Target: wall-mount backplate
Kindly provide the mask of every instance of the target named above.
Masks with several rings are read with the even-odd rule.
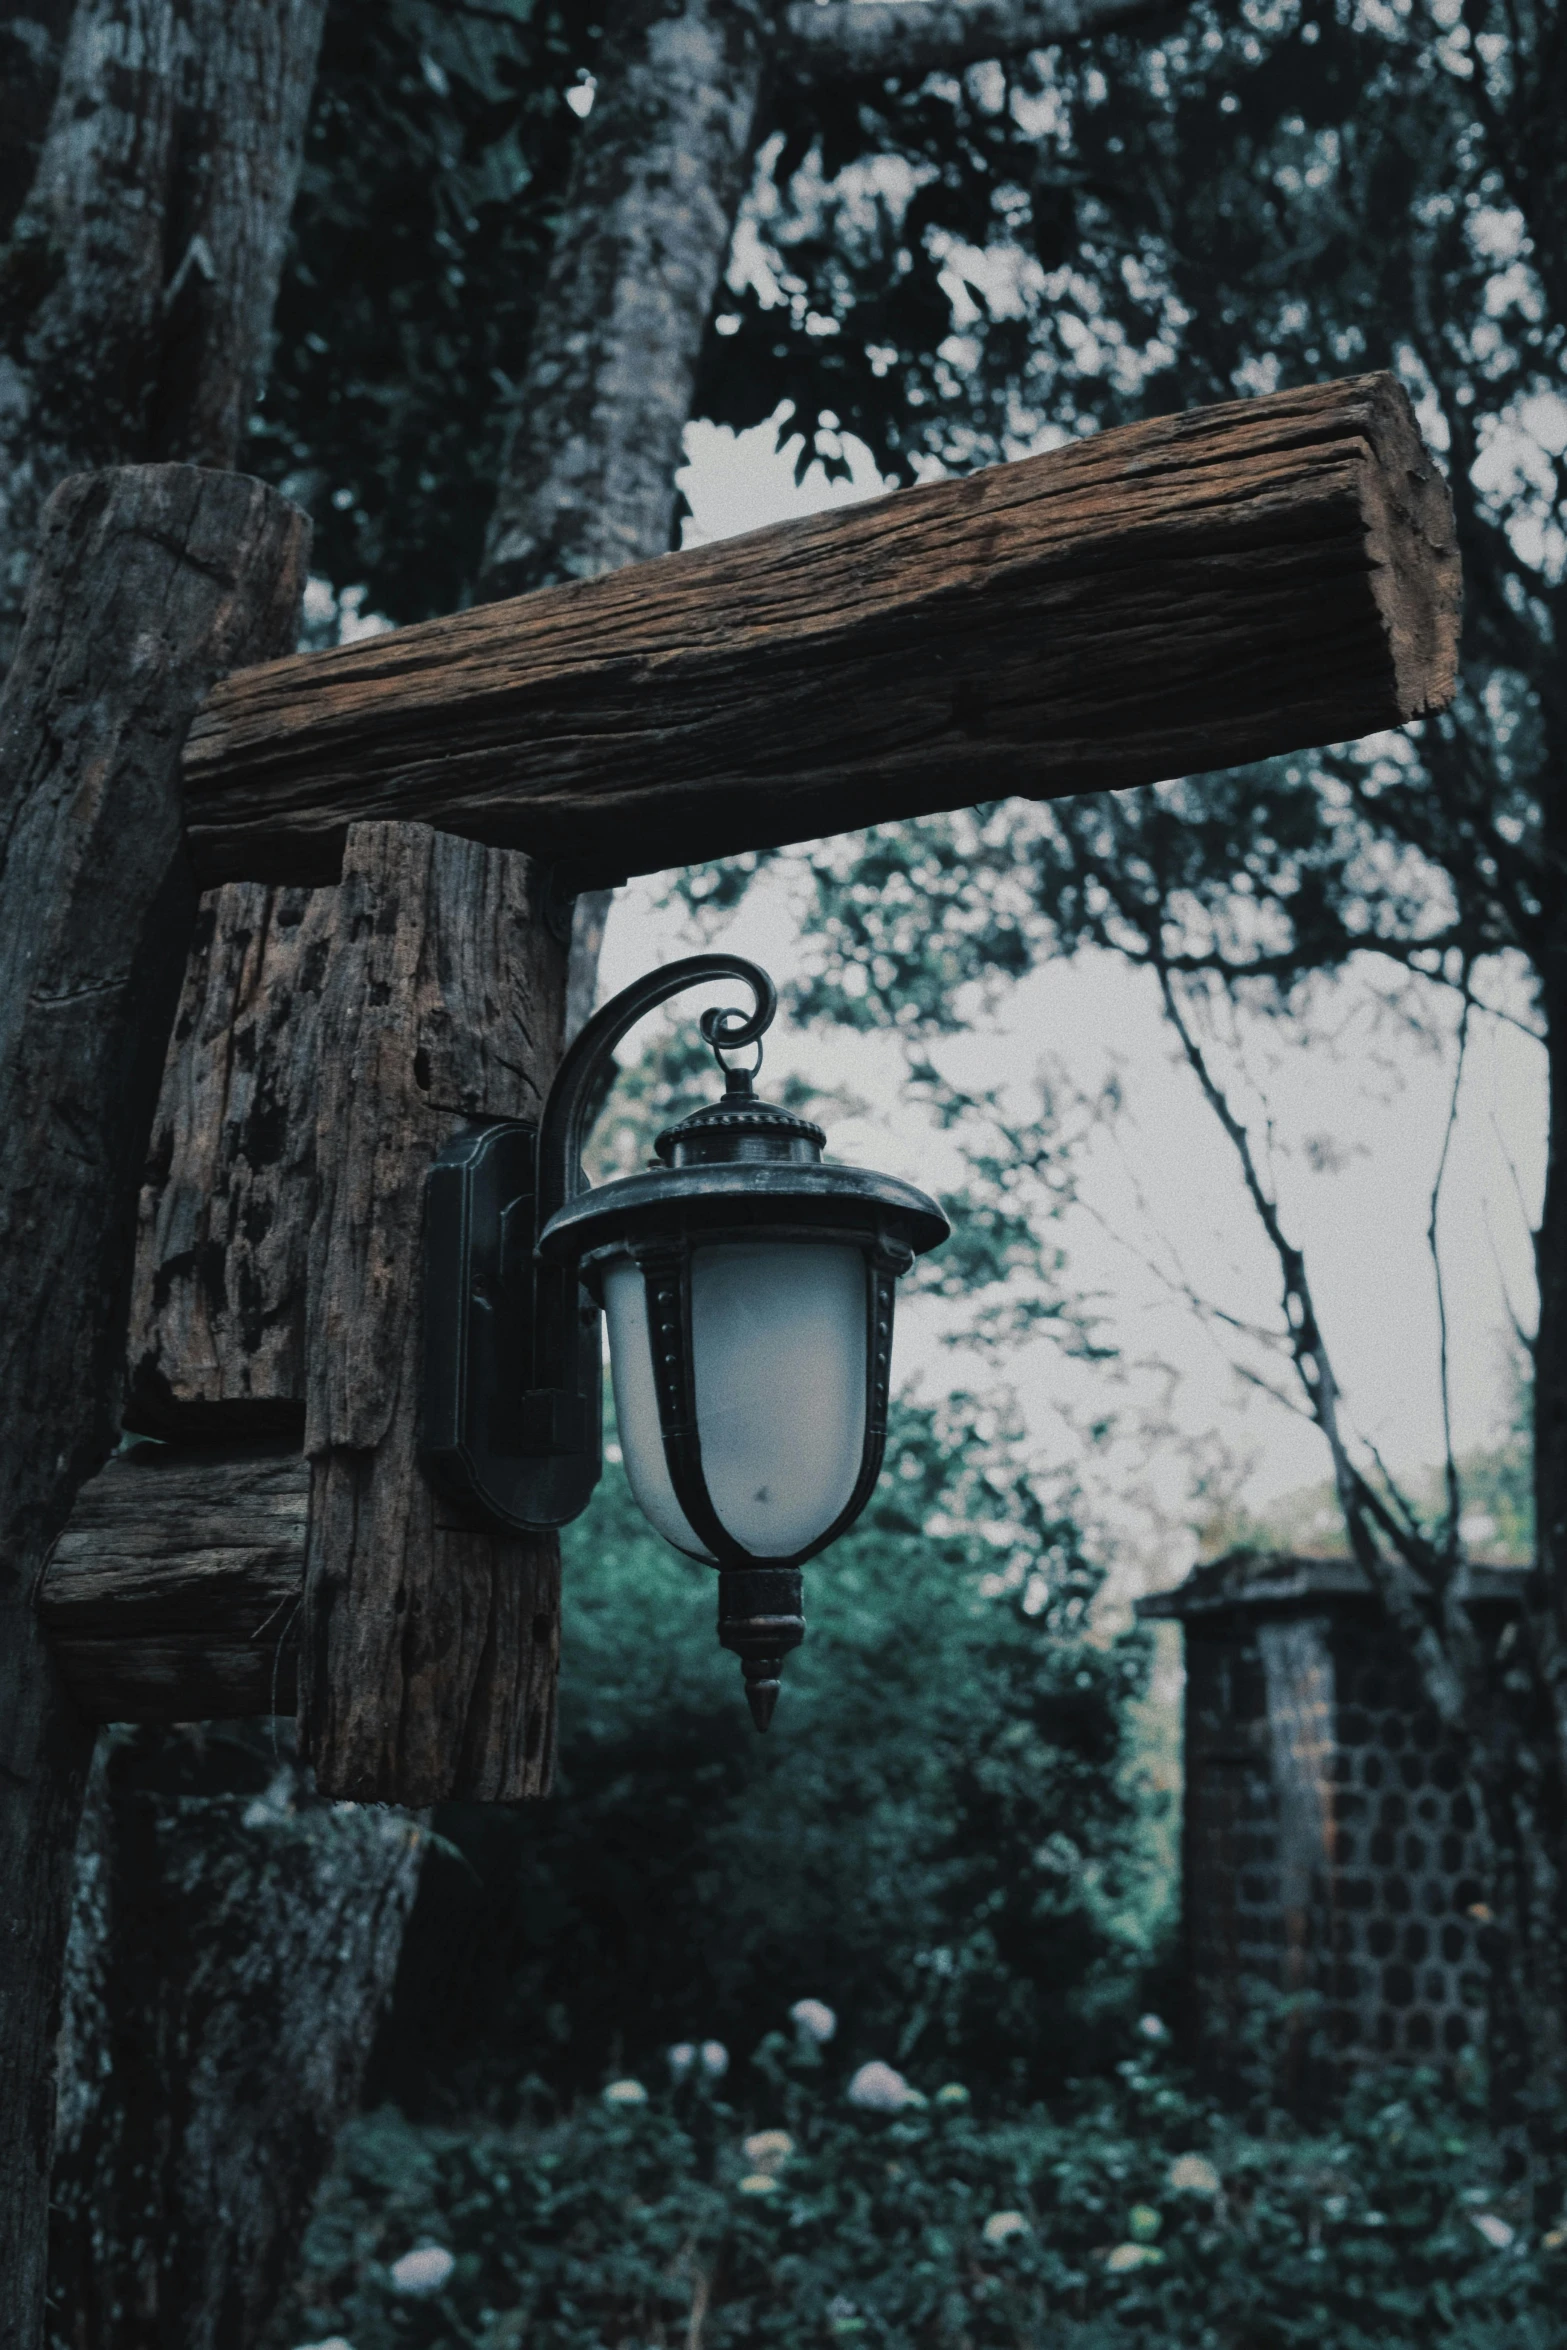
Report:
[[[469,1515],[513,1531],[540,1532],[568,1523],[586,1508],[602,1468],[602,1356],[599,1308],[574,1279],[558,1298],[555,1278],[534,1264],[537,1128],[525,1121],[478,1124],[452,1137],[428,1172],[425,1196],[422,1462],[433,1483]],[[534,1340],[541,1324],[558,1360],[552,1365]]]

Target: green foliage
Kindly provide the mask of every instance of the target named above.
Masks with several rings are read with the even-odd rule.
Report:
[[[1097,1639],[1090,1618],[1098,1581],[1069,1518],[1042,1494],[994,1411],[961,1397],[941,1412],[897,1410],[883,1480],[861,1523],[808,1575],[808,1640],[789,1660],[778,1718],[766,1739],[750,1730],[734,1661],[715,1645],[716,1579],[663,1545],[637,1513],[614,1457],[592,1508],[566,1535],[560,1764],[554,1800],[516,1812],[451,1806],[437,1821],[450,1849],[430,1862],[380,2075],[406,2101],[465,2098],[506,2111],[528,2071],[577,2088],[623,2058],[650,2064],[667,2043],[713,2037],[744,2047],[798,1997],[831,1996],[852,2048],[956,2064],[1022,2091],[1074,2070],[1127,1999],[1140,1961],[1141,1828],[1126,1711],[1145,1678],[1146,1636]]]
[[[1108,951],[1154,974],[1176,1007],[1222,992],[1243,1012],[1310,1024],[1321,978],[1369,958],[1411,1019],[1429,1018],[1428,981],[1515,1013],[1519,967],[1543,983],[1556,966],[1558,827],[1567,720],[1560,649],[1566,589],[1567,281],[1556,224],[1567,196],[1567,15],[1556,0],[1409,0],[1368,8],[1331,0],[1247,0],[1054,55],[924,85],[777,98],[779,137],[756,201],[763,253],[714,341],[708,405],[727,416],[762,415],[785,383],[807,442],[823,401],[905,479],[933,460],[955,468],[1158,411],[1384,366],[1399,374],[1451,479],[1465,578],[1464,666],[1458,703],[1414,732],[1125,793],[959,813],[830,843],[813,854],[815,963],[796,1000],[801,1014],[866,1025],[961,1031],[976,997],[1055,952]],[[1481,1461],[1457,1508],[1527,1539],[1522,1446],[1500,1487]],[[948,334],[934,340],[919,304],[935,264],[952,299]],[[1408,1539],[1435,1556],[1449,1511],[1445,1486]],[[706,871],[686,883],[693,901],[733,899],[735,879]]]
[[[1006,73],[778,102],[782,134],[759,206],[770,264],[736,300],[733,332],[715,342],[709,406],[720,415],[765,414],[785,381],[807,424],[814,394],[905,477],[932,456],[953,467],[1005,455],[1045,428],[1072,435],[1127,418],[1379,365],[1401,373],[1453,481],[1466,583],[1464,691],[1455,710],[1401,741],[1262,764],[1143,791],[889,827],[817,859],[820,968],[801,998],[804,1011],[871,1023],[892,997],[906,1025],[962,1025],[967,982],[1015,976],[1043,952],[1098,945],[1186,978],[1231,984],[1273,1009],[1297,1000],[1301,982],[1370,948],[1402,969],[1465,983],[1484,957],[1511,950],[1541,966],[1554,902],[1543,864],[1540,799],[1567,741],[1557,648],[1563,599],[1561,400],[1567,355],[1567,283],[1555,224],[1567,195],[1567,15],[1551,0],[1512,11],[1477,0],[1353,10],[1326,0],[1260,0],[1239,11],[1199,5],[1151,41],[1142,29]],[[893,330],[883,314],[942,262],[956,331],[938,335],[923,310]]]
[[[852,2344],[871,2350],[1013,2350],[1022,2343],[1073,2350],[1416,2350],[1554,2350],[1566,2339],[1567,2231],[1531,2212],[1475,2114],[1425,2075],[1362,2090],[1331,2134],[1311,2136],[1283,2124],[1252,2137],[1182,2088],[1151,2043],[1071,2107],[991,2114],[962,2084],[929,2070],[924,2097],[895,2114],[858,2111],[846,2099],[848,2064],[772,2034],[723,2099],[696,2085],[630,2103],[625,2082],[553,2122],[475,2133],[412,2126],[387,2109],[351,2126],[307,2241],[290,2340],[341,2332],[357,2350],[599,2350],[602,2345]],[[391,2265],[418,2245],[446,2247],[455,2263],[428,2298],[396,2291]]]
[[[314,563],[340,590],[363,588],[369,608],[408,622],[457,608],[469,599],[493,498],[508,396],[520,379],[577,123],[564,96],[595,54],[599,27],[565,0],[502,0],[484,7],[434,0],[336,0],[329,11],[290,253],[276,314],[276,355],[245,463],[310,506],[315,523]]]

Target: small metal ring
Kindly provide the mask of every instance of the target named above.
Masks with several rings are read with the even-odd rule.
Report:
[[[726,1050],[736,1049],[732,1046],[727,1047],[710,1038],[709,1042],[719,1066],[727,1078],[734,1073],[729,1062],[725,1057]],[[759,1039],[755,1041],[755,1059],[746,1075],[753,1080],[759,1073],[763,1060],[763,1047]]]

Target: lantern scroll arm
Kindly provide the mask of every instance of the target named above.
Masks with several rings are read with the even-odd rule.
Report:
[[[705,1016],[702,1030],[714,1047],[737,1048],[758,1040],[771,1024],[777,1008],[776,988],[768,974],[755,963],[732,953],[712,951],[680,959],[645,975],[617,994],[588,1020],[565,1055],[544,1108],[538,1139],[537,1225],[540,1232],[558,1210],[589,1187],[580,1162],[590,1126],[599,1104],[595,1079],[620,1039],[644,1016],[676,994],[714,979],[738,978],[751,989],[755,1007],[751,1016],[721,1030]]]

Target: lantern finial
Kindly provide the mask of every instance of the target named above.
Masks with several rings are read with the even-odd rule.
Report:
[[[750,1714],[759,1732],[767,1729],[776,1707],[784,1656],[804,1639],[803,1581],[799,1568],[758,1566],[720,1569],[718,1640],[740,1659]]]
[[[746,1698],[754,1725],[759,1732],[766,1732],[774,1713],[781,1685],[777,1666],[781,1666],[781,1660],[771,1660],[775,1668],[769,1673],[766,1665],[746,1663],[743,1667]]]

